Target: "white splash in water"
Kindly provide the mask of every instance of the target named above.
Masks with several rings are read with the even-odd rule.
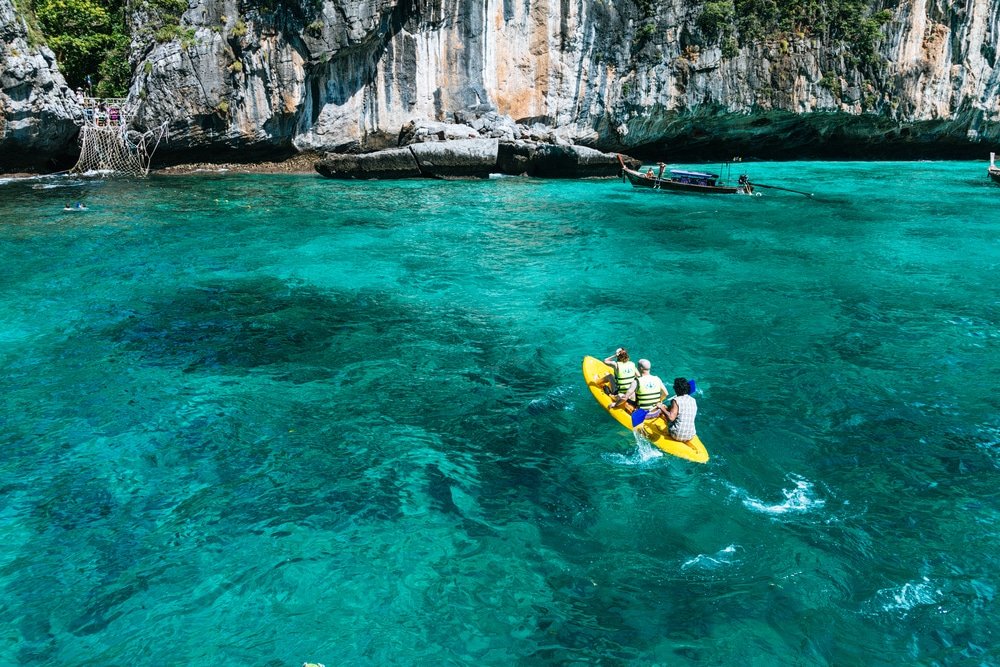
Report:
[[[731,565],[735,562],[735,554],[737,549],[735,545],[730,545],[710,556],[706,554],[701,554],[689,560],[682,564],[681,569],[686,569],[690,567],[701,569],[715,569],[722,566]]]
[[[901,586],[882,589],[878,591],[872,601],[872,605],[877,611],[886,612],[907,612],[918,606],[936,604],[942,597],[941,591],[934,588],[925,576],[921,582],[907,582]]]
[[[769,504],[748,494],[744,491],[733,487],[734,492],[741,496],[744,506],[754,511],[766,514],[779,515],[793,513],[797,514],[804,513],[825,506],[825,500],[816,497],[814,492],[812,483],[802,478],[790,477],[795,486],[789,489],[783,489],[784,501],[776,504]]]
[[[84,181],[74,180],[59,180],[55,182],[39,183],[32,185],[32,189],[43,190],[72,187],[78,187],[86,185],[88,184]],[[29,177],[19,180],[38,180],[34,178]]]
[[[633,432],[636,443],[636,449],[630,454],[617,454],[607,453],[603,455],[604,460],[621,465],[642,465],[652,460],[661,458],[664,454],[644,438]]]

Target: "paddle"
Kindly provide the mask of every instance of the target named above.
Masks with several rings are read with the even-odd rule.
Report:
[[[631,420],[633,429],[638,426],[644,422],[645,418],[649,411],[648,410],[636,408],[631,414]]]
[[[788,188],[777,186],[755,183],[750,182],[751,186],[756,187],[786,191],[806,196],[813,199],[814,194]]]

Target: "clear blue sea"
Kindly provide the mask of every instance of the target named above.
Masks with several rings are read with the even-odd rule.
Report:
[[[126,181],[43,179],[0,183],[0,665],[332,665],[1000,665],[1000,188],[988,182],[984,163],[744,163],[751,180],[818,193],[815,199],[771,189],[761,197],[680,195],[636,190],[618,180],[337,182],[310,176],[201,174]],[[580,368],[584,355],[607,356],[620,346],[652,361],[655,375],[697,379],[698,432],[712,457],[705,466],[662,455],[609,419],[584,386]],[[63,213],[72,201],[85,201],[88,212]]]

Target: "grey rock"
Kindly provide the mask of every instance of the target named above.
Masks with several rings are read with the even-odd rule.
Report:
[[[359,164],[366,178],[404,178],[420,176],[422,171],[411,149],[407,148],[399,148],[397,149],[389,149],[365,155],[358,156]]]
[[[364,178],[360,165],[359,156],[351,154],[331,154],[318,161],[315,165],[316,171],[327,178],[349,179]]]
[[[495,139],[467,139],[433,143],[417,143],[409,147],[416,159],[421,173],[425,176],[440,178],[451,178],[455,177],[468,178],[486,178],[491,173],[497,173],[498,141]]]
[[[389,149],[361,155],[349,154],[331,154],[316,163],[315,168],[321,174],[329,178],[346,179],[396,179],[417,177],[421,175],[416,159],[409,148]]]
[[[534,152],[531,161],[531,166],[528,173],[533,176],[548,178],[566,178],[611,177],[620,174],[620,164],[615,154],[608,154],[588,147],[564,145],[540,145]]]
[[[417,176],[436,178],[485,178],[494,173],[562,178],[604,177],[617,176],[620,171],[620,163],[616,154],[606,153],[580,146],[537,145],[524,142],[499,142],[494,139],[478,139],[420,143],[403,148],[379,151],[363,155],[332,154],[317,162],[316,170],[323,175],[332,178],[407,178]],[[624,158],[629,167],[638,169],[639,161],[632,158]]]
[[[480,134],[475,128],[463,123],[447,123],[423,120],[413,120],[402,127],[399,134],[398,145],[403,146],[418,143],[437,141],[449,141],[465,139],[479,138]]]
[[[55,56],[48,47],[32,45],[29,41],[26,26],[10,0],[0,0],[0,168],[31,169],[43,168],[50,160],[67,160],[74,150],[78,127],[73,120],[81,117],[82,111],[74,94],[68,87],[57,67]]]
[[[536,150],[536,146],[524,141],[506,141],[500,143],[498,149],[498,167],[500,172],[509,175],[529,175]]]

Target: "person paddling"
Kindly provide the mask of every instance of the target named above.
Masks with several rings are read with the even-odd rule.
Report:
[[[669,430],[672,439],[684,442],[691,440],[696,436],[695,421],[697,413],[697,401],[690,395],[691,387],[690,381],[682,377],[674,378],[673,387],[676,395],[670,400],[669,406],[661,402],[645,416],[647,421],[663,415],[670,424]]]
[[[637,419],[641,422],[641,418],[645,416],[647,412],[663,401],[669,395],[661,379],[657,376],[651,374],[651,362],[646,359],[640,359],[636,364],[639,374],[631,388],[624,397],[625,402],[634,402],[636,410],[633,414],[633,425]],[[616,403],[610,407],[616,407]]]

